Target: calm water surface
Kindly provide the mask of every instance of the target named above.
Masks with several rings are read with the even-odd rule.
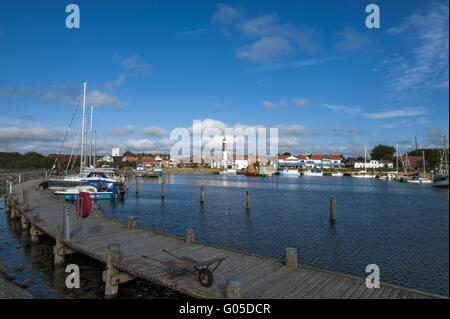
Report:
[[[102,214],[125,221],[130,214],[138,217],[138,225],[178,236],[184,236],[184,229],[194,228],[196,240],[234,249],[282,259],[285,247],[297,247],[300,263],[357,276],[366,276],[365,269],[368,264],[379,264],[382,281],[448,296],[449,248],[449,192],[426,185],[408,184],[375,180],[361,180],[348,177],[276,177],[268,178],[237,176],[203,175],[172,175],[154,179],[140,179],[139,196],[135,195],[135,182],[131,181],[129,190],[124,201],[101,201]],[[51,249],[53,242],[49,239],[37,246],[27,244],[27,236],[21,236],[20,226],[0,218],[0,261],[7,259],[8,265],[23,264],[26,269],[16,281],[32,277],[39,283],[30,290],[39,297],[102,297],[104,287],[101,278],[102,264],[76,254],[66,258],[74,258],[84,273],[84,290],[78,293],[68,292],[54,268]],[[120,297],[163,298],[187,298],[180,294],[145,281],[122,284],[119,290]],[[330,198],[334,194],[337,199],[337,222],[330,226],[329,217]],[[245,209],[245,189],[251,191],[251,209],[249,213]],[[200,187],[206,184],[205,203],[200,205]],[[165,181],[165,200],[160,199],[160,181]]]

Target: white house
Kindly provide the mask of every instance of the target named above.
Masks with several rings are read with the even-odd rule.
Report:
[[[116,157],[116,156],[120,156],[120,152],[119,147],[112,147],[112,149],[111,156]]]
[[[112,156],[106,155],[102,157],[98,160],[100,162],[113,163],[113,161],[114,161]]]

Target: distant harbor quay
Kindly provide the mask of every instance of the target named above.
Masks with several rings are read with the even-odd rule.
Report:
[[[57,240],[56,246],[65,248],[66,252],[77,251],[103,263],[107,262],[108,244],[120,243],[120,262],[115,264],[120,282],[144,278],[195,297],[225,298],[227,281],[233,273],[240,275],[243,298],[431,298],[448,295],[448,286],[426,287],[420,278],[440,274],[442,279],[436,278],[431,282],[440,282],[446,277],[444,260],[440,260],[436,255],[449,250],[440,236],[448,236],[448,203],[436,188],[436,194],[426,193],[425,197],[441,201],[440,208],[433,208],[438,224],[434,230],[419,228],[423,225],[420,214],[411,214],[407,199],[386,216],[365,215],[366,221],[358,210],[358,199],[371,189],[377,194],[387,184],[381,181],[361,181],[354,179],[286,179],[281,176],[270,179],[243,176],[195,175],[165,175],[157,179],[139,178],[139,193],[134,190],[135,180],[130,180],[128,192],[124,201],[99,201],[94,212],[84,221],[81,238],[76,236],[68,240],[58,238],[57,227],[61,220],[62,203],[50,194],[36,188],[42,180],[13,185],[13,197],[8,197],[9,217],[23,222],[25,229],[33,228],[31,240],[37,240],[45,234]],[[154,261],[142,260],[141,254],[161,260],[171,260],[162,250],[201,261],[222,257],[227,257],[213,274],[214,282],[211,288],[203,287],[195,276],[178,276],[170,279],[168,269]],[[401,212],[408,209],[410,226],[417,236],[416,249],[427,249],[429,242],[440,242],[443,246],[436,247],[432,265],[428,256],[426,261],[407,247],[401,236],[393,239],[404,253],[390,252],[385,247],[392,247],[386,233],[392,230],[379,228],[397,223],[399,228],[405,226]],[[365,285],[365,268],[370,262],[380,265],[382,282],[391,282],[395,285],[382,284],[380,289],[368,289]],[[412,186],[396,184],[401,188],[390,189],[388,199],[403,196],[418,189]],[[380,248],[362,253],[362,248],[372,241],[379,243]],[[105,293],[120,293],[120,285],[110,286],[105,281]],[[411,269],[400,267],[403,257],[415,262]],[[323,186],[329,192],[317,193],[317,181],[324,181]],[[387,223],[374,231],[369,227],[385,219]],[[263,292],[259,287],[272,282],[275,288]],[[366,199],[364,210],[370,212],[374,201]],[[354,206],[348,206],[347,193],[356,201]],[[295,252],[297,267],[288,266],[293,262],[291,252]],[[72,215],[71,224],[76,235],[76,217]],[[59,263],[69,254],[55,255]],[[298,191],[302,194],[302,204],[295,200]],[[348,191],[363,186],[364,193]],[[30,210],[22,211],[25,197]],[[33,211],[39,212],[38,221],[33,221]],[[269,199],[275,197],[284,201],[286,205]],[[249,274],[258,275],[261,279],[255,281]],[[359,238],[360,234],[368,231],[367,238]],[[272,224],[275,210],[278,222]],[[285,233],[279,233],[276,227],[282,227]],[[362,227],[359,231],[350,225]],[[230,195],[234,202],[226,201]],[[95,239],[94,249],[90,237]],[[348,275],[339,275],[331,270]],[[416,288],[411,290],[400,286]],[[267,238],[277,238],[270,242]],[[278,249],[270,250],[275,245]]]

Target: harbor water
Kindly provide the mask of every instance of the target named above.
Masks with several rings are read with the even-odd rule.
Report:
[[[100,201],[102,214],[125,222],[130,215],[136,216],[139,226],[178,236],[184,236],[184,229],[192,228],[195,232],[195,240],[229,248],[276,258],[283,259],[285,247],[297,247],[299,263],[337,272],[363,277],[369,275],[365,272],[367,264],[379,265],[381,281],[448,297],[449,247],[449,190],[435,189],[429,185],[412,184],[342,177],[288,177],[276,176],[269,178],[240,176],[206,175],[169,175],[158,178],[139,179],[139,193],[135,194],[135,181],[129,181],[130,188],[124,200]],[[34,248],[14,247],[22,245],[19,222],[18,231],[2,217],[0,223],[0,262],[5,259],[25,265],[24,275],[36,278],[35,282],[40,282],[29,291],[39,297],[101,297],[104,287],[101,281],[101,272],[105,266],[77,254],[67,258],[73,258],[86,269],[85,283],[90,289],[77,294],[68,291],[56,279],[51,251],[52,241],[41,243],[49,256],[37,255],[33,257]],[[119,297],[166,298],[187,298],[181,294],[145,281],[124,284],[119,290]],[[330,224],[330,196],[336,196],[336,223]],[[205,185],[205,203],[200,205],[200,188]],[[246,190],[250,191],[250,211],[246,210]],[[160,181],[165,183],[165,197],[162,201]],[[9,245],[4,245],[4,241],[10,241]]]

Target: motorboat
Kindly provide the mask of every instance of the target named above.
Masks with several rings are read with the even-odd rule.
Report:
[[[294,169],[285,169],[280,171],[279,170],[279,175],[282,176],[300,176],[300,172],[299,174],[298,170]]]
[[[113,199],[118,198],[118,191],[114,183],[107,183],[102,180],[91,180],[93,181],[83,182],[78,186],[70,188],[60,191],[55,191],[54,193],[57,198],[61,198],[62,197],[66,200],[76,200],[80,192],[84,192],[89,193],[91,199],[95,200],[106,199]]]
[[[342,172],[336,171],[338,172],[335,172],[331,173],[331,176],[334,177],[340,177],[344,176]]]
[[[134,171],[134,176],[137,177],[145,177],[146,175],[146,171],[144,167],[144,165],[140,164],[139,163]]]
[[[235,169],[225,169],[227,170],[220,171],[219,174],[222,175],[237,175],[237,173]]]
[[[312,170],[308,170],[303,172],[303,176],[323,176],[323,171],[320,169],[310,169]]]

